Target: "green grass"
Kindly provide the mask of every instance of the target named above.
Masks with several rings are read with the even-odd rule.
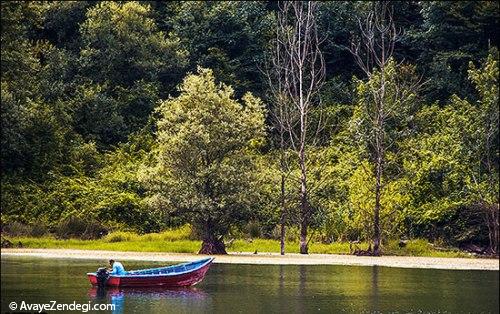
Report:
[[[189,239],[190,231],[187,226],[180,229],[142,235],[128,232],[114,232],[99,240],[83,240],[75,239],[61,240],[48,236],[36,238],[32,237],[7,237],[15,245],[20,241],[25,248],[76,249],[145,252],[197,253],[201,246],[201,241]],[[425,240],[417,239],[408,242],[405,248],[399,248],[398,241],[390,241],[383,248],[383,255],[410,256],[447,257],[471,257],[471,255],[452,248],[445,250],[437,250]],[[263,253],[280,251],[280,245],[278,240],[264,239],[257,239],[249,240],[237,239],[227,247],[227,252],[254,252]],[[336,242],[331,244],[317,243],[311,243],[309,253],[334,254],[349,254],[349,242]],[[286,246],[286,253],[298,253],[299,242],[287,241]],[[364,250],[368,247],[368,243],[362,243],[357,245]]]
[[[388,255],[407,256],[416,256],[439,257],[473,257],[473,255],[463,251],[461,251],[456,248],[451,248],[438,249],[432,246],[427,240],[421,239],[415,239],[408,242],[406,246],[400,249],[398,245],[399,241],[395,240],[390,241],[384,248],[384,254]]]
[[[110,238],[98,240],[84,240],[74,239],[62,240],[49,237],[36,238],[30,237],[22,237],[8,238],[14,245],[20,241],[25,248],[40,248],[63,249],[103,250],[118,251],[151,252],[193,253],[197,252],[201,245],[201,241],[186,240],[168,241],[159,240],[147,241],[143,241],[141,236],[136,236],[134,239],[122,241],[109,242]]]
[[[234,241],[227,249],[232,252],[253,252],[257,251],[258,253],[269,252],[280,252],[280,243],[278,240],[262,239],[254,239],[250,242],[246,240],[239,239]],[[330,244],[316,243],[311,243],[309,249],[310,253],[323,254],[349,254],[349,243],[345,242],[343,243],[334,243]],[[299,242],[287,241],[285,245],[286,252],[291,253],[299,253]]]

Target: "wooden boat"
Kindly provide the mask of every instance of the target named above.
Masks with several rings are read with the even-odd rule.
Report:
[[[169,266],[157,268],[129,271],[122,275],[109,275],[105,278],[100,277],[99,273],[86,273],[92,285],[96,286],[101,285],[116,287],[153,287],[157,286],[168,287],[175,287],[192,286],[202,281],[214,258],[205,258],[197,261]]]

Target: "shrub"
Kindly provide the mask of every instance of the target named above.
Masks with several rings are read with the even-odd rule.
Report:
[[[261,235],[261,229],[258,223],[254,222],[251,222],[247,223],[244,229],[245,233],[251,238],[259,238]]]
[[[30,225],[28,224],[24,224],[20,222],[15,221],[10,223],[5,224],[2,229],[2,232],[10,236],[16,237],[20,236],[41,237],[48,234],[49,230],[46,224],[42,222],[35,224]]]
[[[106,242],[112,243],[121,242],[131,241],[135,241],[139,240],[139,236],[136,234],[131,232],[117,231],[109,234],[105,236],[103,240]]]
[[[108,234],[108,229],[103,225],[97,221],[93,220],[91,220],[87,222],[86,228],[84,234],[82,235],[82,239],[98,239]]]
[[[175,241],[179,240],[190,239],[192,231],[190,226],[189,225],[185,225],[181,227],[180,228],[167,230],[160,233],[161,239],[165,241]]]
[[[416,239],[409,241],[406,246],[406,248],[407,252],[411,255],[416,255],[418,256],[430,251],[430,246],[428,241],[423,239]]]
[[[141,236],[141,240],[146,241],[170,241],[170,242],[182,240],[190,240],[192,237],[192,230],[190,225],[185,225],[175,229],[166,230],[160,233],[149,233]]]
[[[95,239],[100,238],[105,235],[108,231],[106,227],[100,223],[94,220],[84,220],[78,217],[74,216],[70,216],[56,225],[55,232],[56,237],[64,239],[72,238],[89,239]]]
[[[66,239],[74,237],[80,238],[83,234],[85,232],[86,226],[85,222],[80,218],[73,216],[71,216],[63,220],[58,223],[55,228],[55,236],[62,239]]]
[[[2,227],[2,232],[10,236],[16,237],[19,236],[28,236],[31,234],[32,228],[28,225],[24,224],[20,222],[15,221],[10,223],[6,224]]]
[[[49,232],[48,228],[45,224],[41,223],[30,226],[32,227],[29,235],[35,237],[41,237],[48,234]]]
[[[293,226],[286,228],[286,240],[290,242],[295,242],[299,240],[299,230],[297,227]]]

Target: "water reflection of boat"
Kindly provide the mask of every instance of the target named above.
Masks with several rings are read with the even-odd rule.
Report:
[[[156,286],[169,287],[174,287],[191,286],[200,282],[204,277],[214,259],[215,258],[207,258],[202,260],[170,266],[157,268],[129,271],[121,275],[106,275],[104,279],[100,273],[86,273],[92,285],[120,286],[125,287],[152,287]]]
[[[138,297],[142,298],[146,297],[150,299],[160,299],[164,298],[177,299],[189,299],[202,300],[207,298],[209,296],[204,291],[191,287],[166,289],[158,287],[133,287],[126,288],[112,287],[98,287],[94,286],[89,290],[88,294],[91,298],[96,299],[117,298],[125,296]]]
[[[138,308],[160,302],[174,308],[179,305],[182,308],[188,308],[197,304],[205,304],[210,301],[210,296],[202,290],[192,287],[187,287],[167,289],[158,287],[136,287],[132,288],[114,287],[99,287],[93,286],[88,293],[89,297],[97,303],[105,303],[114,305],[111,313],[118,314],[124,313],[125,303],[127,299],[127,309],[135,303]]]

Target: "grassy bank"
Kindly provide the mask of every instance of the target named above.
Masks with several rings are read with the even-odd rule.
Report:
[[[160,252],[183,253],[196,253],[201,245],[201,241],[189,239],[189,230],[175,230],[158,233],[139,235],[127,232],[114,232],[99,240],[57,239],[51,236],[35,237],[4,237],[17,246],[28,248],[69,249],[126,251],[137,252]],[[382,248],[385,255],[408,256],[447,257],[470,257],[470,254],[453,249],[437,249],[425,240],[413,240],[408,242],[404,248],[400,248],[397,241],[391,241]],[[255,252],[259,253],[270,252],[279,252],[280,248],[279,241],[270,239],[254,239],[250,240],[236,239],[227,246],[227,252]],[[335,254],[349,254],[349,242],[335,242],[330,244],[320,243],[310,243],[310,253]],[[298,253],[299,243],[294,241],[287,241],[285,250],[289,253]],[[366,250],[367,244],[361,242],[360,247]]]

